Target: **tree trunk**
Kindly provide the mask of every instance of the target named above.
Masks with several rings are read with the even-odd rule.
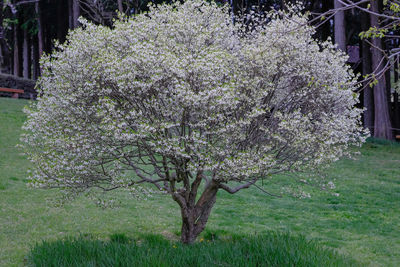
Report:
[[[19,25],[17,24],[15,24],[13,28],[14,28],[14,38],[13,57],[13,64],[14,62],[13,69],[13,74],[16,76],[20,77],[21,75],[21,66],[20,61],[21,63],[20,56],[20,40]]]
[[[29,79],[28,68],[29,68],[28,59],[28,49],[29,51],[28,42],[28,32],[25,28],[23,31],[24,35],[24,40],[22,44],[22,77],[26,78],[24,79]]]
[[[118,0],[118,9],[121,14],[123,14],[124,13],[122,0]]]
[[[40,75],[39,56],[38,42],[38,38],[34,38],[34,40],[32,40],[32,75],[32,79],[36,80],[39,76]]]
[[[365,109],[363,115],[364,127],[368,128],[371,134],[373,133],[374,119],[374,112],[373,93],[372,89],[365,81],[363,84],[364,89],[363,90],[363,105]],[[362,73],[364,77],[367,75],[372,73],[371,62],[371,47],[366,39],[361,41],[362,61]],[[370,21],[369,14],[365,12],[362,12],[361,17],[361,23],[362,31],[367,31],[370,26]]]
[[[386,88],[385,74],[381,74],[378,78],[378,82],[374,89],[374,102],[375,112],[374,133],[374,137],[388,139],[393,139],[391,124],[389,113],[389,109]],[[383,62],[382,45],[382,40],[379,38],[373,38],[372,43],[374,47],[371,52],[372,52],[372,67],[374,72],[378,73],[382,71],[384,66]],[[371,27],[379,28],[379,21],[377,15],[370,14]],[[371,11],[379,14],[379,5],[378,1],[371,0]]]
[[[69,29],[73,29],[73,7],[72,9],[73,3],[72,5],[73,0],[68,0],[68,15]]]
[[[72,24],[73,28],[75,28],[79,26],[78,17],[79,19],[80,13],[79,0],[72,0]]]
[[[394,128],[400,128],[400,113],[399,96],[398,92],[395,92],[394,95]],[[394,81],[396,84],[399,80],[399,57],[398,55],[395,59],[394,68]],[[400,131],[398,131],[398,134],[400,134]]]
[[[189,221],[188,218],[183,217],[183,213],[182,215],[182,219],[181,236],[181,242],[185,244],[193,244],[197,237],[194,232],[194,225],[193,221]]]
[[[6,31],[4,27],[3,28],[4,15],[3,11],[4,1],[0,0],[0,51],[0,63],[1,67],[0,68],[0,72],[5,73],[9,73],[10,69],[10,60],[10,56],[6,38]]]
[[[37,18],[37,28],[38,26],[37,38],[34,42],[33,61],[34,67],[34,71],[33,78],[36,79],[40,76],[41,72],[39,61],[43,54],[44,48],[43,27],[42,14],[41,9],[40,2],[36,2],[35,5],[35,10]]]
[[[345,18],[345,14],[343,10],[339,10],[341,11],[337,11],[334,17],[334,34],[335,42],[338,46],[339,49],[345,52],[346,52],[346,29]],[[343,7],[343,6],[338,0],[334,0],[334,7],[335,9],[339,9]]]
[[[24,29],[23,32],[23,77],[27,79],[31,78],[30,77],[30,57],[29,48],[30,50],[29,41],[29,37],[27,29]]]
[[[216,201],[216,197],[219,187],[218,182],[210,181],[206,186],[202,194],[199,199],[195,205],[192,204],[194,199],[187,195],[183,194],[175,193],[172,198],[180,205],[181,209],[182,222],[181,235],[181,242],[185,244],[191,244],[195,241],[199,234],[203,231],[205,227],[212,209]],[[194,198],[197,196],[194,193]]]
[[[39,58],[42,56],[44,48],[43,29],[42,16],[41,11],[40,4],[41,3],[37,2],[35,4],[35,11],[37,16],[37,20],[38,34],[37,32],[38,41],[37,46],[38,44],[38,50]]]

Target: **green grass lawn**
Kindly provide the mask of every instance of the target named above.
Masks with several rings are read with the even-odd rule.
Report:
[[[336,188],[332,191],[340,196],[335,196],[330,192],[310,189],[311,198],[299,200],[289,196],[281,198],[271,197],[254,188],[242,191],[234,195],[219,191],[217,202],[203,236],[228,237],[234,235],[250,236],[267,235],[271,231],[290,232],[292,236],[302,235],[359,262],[363,265],[378,266],[398,266],[400,259],[400,145],[375,141],[365,144],[361,150],[361,155],[354,160],[342,160],[333,165],[328,171],[328,178],[335,181]],[[121,233],[132,238],[149,234],[163,236],[168,239],[174,239],[180,230],[180,212],[176,204],[166,196],[157,195],[147,200],[137,200],[124,194],[117,197],[121,200],[121,205],[114,209],[103,209],[96,207],[91,200],[80,198],[61,207],[56,204],[57,190],[45,190],[31,189],[26,186],[26,171],[30,165],[24,156],[15,147],[19,140],[20,128],[25,118],[21,108],[29,102],[14,99],[0,98],[0,266],[18,266],[26,264],[28,255],[34,245],[43,240],[56,241],[69,236],[76,237],[87,234],[106,241],[112,234]],[[288,182],[286,177],[275,177],[284,182]]]

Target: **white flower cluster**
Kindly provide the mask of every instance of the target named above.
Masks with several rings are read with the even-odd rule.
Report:
[[[246,181],[283,171],[293,171],[334,161],[345,154],[349,145],[362,143],[366,137],[360,125],[361,110],[356,108],[357,98],[351,84],[356,79],[345,63],[347,58],[330,43],[319,43],[312,38],[313,28],[306,26],[306,18],[296,15],[275,17],[266,25],[261,24],[250,31],[239,25],[233,25],[227,8],[199,0],[191,0],[182,3],[152,7],[148,13],[117,21],[111,29],[82,20],[83,27],[70,33],[66,43],[58,46],[57,51],[42,60],[43,75],[37,85],[40,97],[37,103],[27,109],[28,119],[24,126],[23,145],[35,168],[31,178],[34,186],[73,188],[97,187],[106,190],[122,187],[130,188],[145,183],[152,183],[162,190],[173,193],[181,182],[200,171],[216,182]]]

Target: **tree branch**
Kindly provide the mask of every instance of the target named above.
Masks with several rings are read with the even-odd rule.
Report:
[[[226,191],[231,194],[233,194],[241,190],[242,189],[248,188],[255,183],[258,179],[259,178],[254,178],[254,179],[244,184],[238,186],[234,188],[231,188],[225,184],[219,184],[219,188],[220,188]]]

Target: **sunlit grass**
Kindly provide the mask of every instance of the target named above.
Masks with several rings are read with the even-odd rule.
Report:
[[[400,261],[400,145],[374,140],[366,144],[361,150],[361,155],[355,160],[342,160],[333,165],[327,173],[328,179],[335,181],[336,188],[332,192],[310,189],[311,198],[299,200],[289,196],[278,198],[269,196],[254,188],[242,191],[234,195],[219,191],[216,205],[209,220],[203,238],[215,235],[222,237],[221,243],[233,236],[266,238],[272,231],[289,232],[293,236],[303,235],[306,240],[313,240],[325,247],[333,249],[347,258],[352,258],[364,265],[379,266],[397,266]],[[104,210],[95,206],[92,201],[82,197],[62,207],[57,205],[57,190],[34,190],[26,186],[26,169],[31,165],[15,146],[19,140],[20,128],[25,118],[21,110],[28,101],[0,98],[0,266],[19,266],[27,262],[29,252],[35,244],[44,240],[51,242],[59,242],[67,237],[78,237],[83,234],[89,234],[102,242],[115,233],[122,233],[134,241],[146,235],[154,235],[175,241],[180,230],[180,213],[178,207],[168,196],[156,195],[150,199],[141,201],[124,194],[118,195],[121,205],[117,208]],[[284,183],[288,182],[287,177],[274,177]],[[272,191],[279,192],[278,187],[271,187]]]

